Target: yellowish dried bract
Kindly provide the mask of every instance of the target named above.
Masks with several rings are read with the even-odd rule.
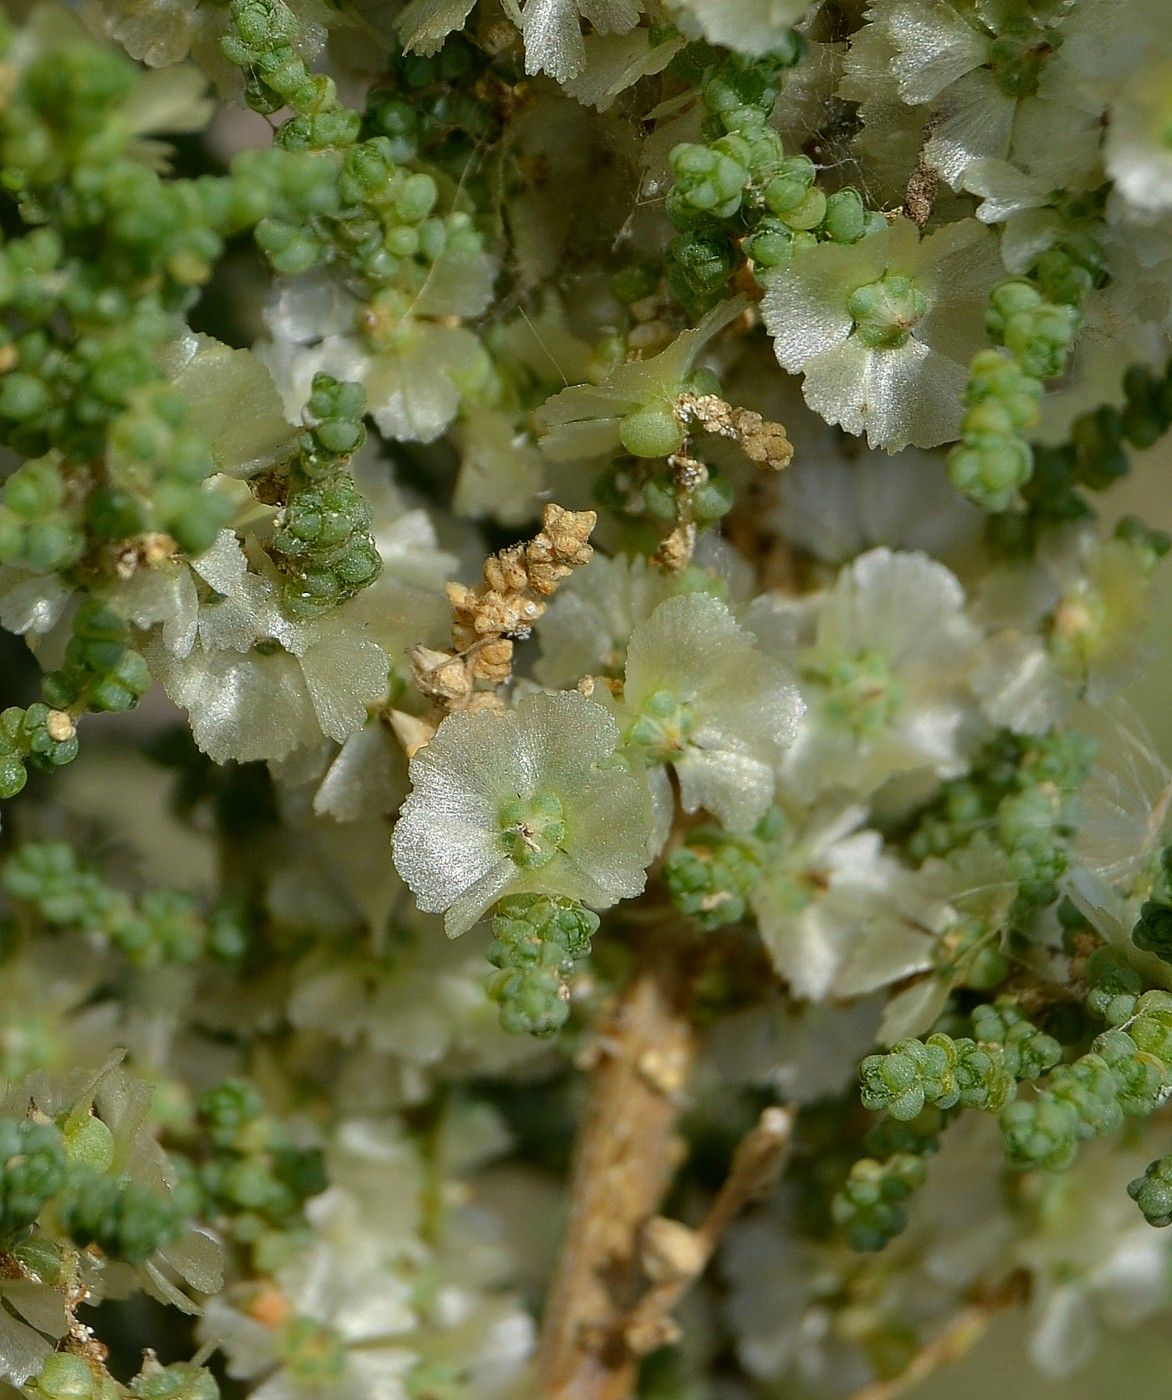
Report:
[[[511,676],[514,642],[527,638],[561,580],[593,557],[589,537],[597,518],[594,511],[572,512],[550,502],[544,507],[541,531],[529,541],[511,546],[489,557],[484,566],[482,582],[473,588],[453,581],[445,589],[453,611],[452,650],[446,652],[420,646],[410,651],[416,684],[425,695],[446,710],[487,708],[500,705],[494,690]]]

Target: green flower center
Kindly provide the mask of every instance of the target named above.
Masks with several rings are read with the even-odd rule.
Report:
[[[902,274],[887,272],[876,281],[857,288],[850,296],[847,307],[855,323],[854,332],[871,349],[889,349],[902,347],[927,309],[927,300],[912,281]]]
[[[689,706],[667,691],[653,692],[643,705],[640,715],[631,726],[629,737],[631,741],[648,752],[649,756],[658,762],[669,762],[680,754],[688,744],[694,727],[694,720]]]
[[[823,704],[823,715],[833,724],[848,729],[860,737],[873,736],[883,731],[894,718],[903,701],[903,688],[892,673],[886,659],[880,653],[869,652],[835,662],[818,673],[829,690]]]
[[[519,798],[505,803],[500,810],[501,842],[506,853],[516,864],[529,869],[541,868],[550,862],[563,846],[567,835],[562,803],[555,794],[544,793],[527,800]]]
[[[1047,60],[1061,44],[1063,35],[1056,29],[1024,21],[989,42],[988,63],[1002,92],[1015,100],[1031,96],[1036,92],[1041,72]]]
[[[289,1372],[298,1382],[309,1385],[335,1380],[344,1374],[346,1359],[345,1347],[340,1336],[331,1328],[310,1318],[296,1318],[285,1330],[280,1343],[281,1355]]]

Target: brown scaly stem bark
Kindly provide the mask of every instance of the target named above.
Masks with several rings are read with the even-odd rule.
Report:
[[[575,1151],[566,1234],[548,1300],[537,1366],[539,1400],[626,1400],[633,1394],[639,1359],[623,1341],[617,1325],[635,1304],[645,1279],[639,1262],[641,1233],[646,1222],[655,1215],[681,1156],[676,1130],[681,1093],[688,1080],[696,1048],[696,1035],[684,1008],[681,974],[661,948],[657,962],[644,961],[600,1024],[587,1105]]]

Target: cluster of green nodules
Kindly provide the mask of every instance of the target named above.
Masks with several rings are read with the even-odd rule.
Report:
[[[1018,1081],[1035,1079],[1057,1065],[1062,1053],[1059,1043],[1024,1017],[1011,1000],[977,1008],[973,1021],[975,1039],[936,1033],[923,1040],[905,1037],[888,1052],[867,1057],[860,1067],[861,1096],[864,1106],[873,1111],[885,1111],[897,1120],[912,1120],[928,1106],[946,1110],[957,1106],[998,1112],[1014,1099]]]
[[[237,1244],[248,1250],[255,1266],[265,1273],[278,1269],[306,1238],[305,1204],[328,1186],[321,1149],[294,1143],[280,1122],[266,1111],[265,1102],[253,1082],[233,1077],[204,1092],[197,1102],[193,1129],[169,1155],[179,1173],[176,1195],[190,1215],[208,1221]]]
[[[879,1251],[906,1227],[908,1217],[904,1201],[926,1181],[926,1166],[923,1155],[900,1151],[887,1159],[861,1158],[854,1163],[846,1181],[831,1202],[831,1217],[849,1247],[859,1252]]]
[[[52,1234],[83,1249],[96,1246],[108,1257],[139,1265],[158,1249],[176,1240],[185,1226],[186,1216],[172,1200],[124,1176],[111,1174],[113,1141],[110,1131],[99,1119],[87,1116],[76,1126],[67,1117],[62,1124],[30,1118],[0,1117],[0,1238],[7,1249],[25,1240],[45,1209],[52,1203]]]
[[[1159,874],[1151,895],[1141,906],[1139,916],[1132,930],[1132,941],[1138,949],[1155,955],[1165,962],[1172,963],[1172,847],[1166,847],[1161,855]]]
[[[493,939],[487,951],[488,961],[499,970],[488,981],[489,995],[499,1004],[501,1025],[506,1032],[545,1037],[555,1034],[568,1020],[570,996],[568,978],[575,964],[586,957],[599,924],[598,916],[574,901],[539,895],[517,895],[497,903],[492,918]]]
[[[69,717],[41,702],[36,702],[26,707],[9,707],[0,712],[0,799],[8,799],[20,792],[26,785],[29,767],[49,771],[69,763],[76,757],[79,746],[75,729]]]
[[[29,59],[0,112],[0,164],[28,231],[9,237],[0,248],[0,364],[0,441],[31,460],[8,478],[0,507],[0,561],[44,572],[111,564],[116,543],[148,532],[167,534],[186,551],[206,548],[231,511],[227,501],[204,485],[215,468],[206,444],[184,415],[184,404],[167,389],[160,363],[161,349],[184,330],[184,315],[221,254],[226,237],[248,226],[254,215],[250,193],[233,179],[166,180],[139,157],[120,109],[141,78],[133,63],[98,46],[63,40]]]
[[[1157,990],[1115,992],[1112,998],[1112,1025],[1094,1039],[1090,1051],[1068,1064],[1059,1065],[1033,1099],[1012,1104],[1001,1120],[1007,1158],[1013,1165],[1062,1171],[1073,1163],[1080,1141],[1117,1132],[1125,1118],[1145,1118],[1155,1111],[1172,1085],[1172,993]]]
[[[387,70],[368,92],[363,127],[365,134],[388,138],[393,158],[401,164],[414,164],[422,158],[443,168],[458,180],[474,174],[476,156],[480,148],[499,132],[499,116],[476,90],[476,81],[486,70],[485,54],[458,34],[452,34],[437,53],[428,55],[392,51],[387,60]]]
[[[906,847],[914,860],[947,855],[975,841],[992,840],[1005,852],[1018,887],[1014,921],[1019,923],[1031,910],[1053,903],[1059,895],[1057,882],[1068,866],[1069,840],[1075,829],[1075,800],[1095,757],[1096,745],[1090,737],[1075,731],[1054,730],[1039,736],[1020,736],[1004,731],[995,736],[976,758],[968,775],[945,783],[940,794],[920,815]]]
[[[82,864],[69,843],[51,840],[25,843],[10,854],[0,866],[0,888],[49,927],[79,933],[102,940],[136,964],[189,963],[203,955],[229,963],[236,960],[241,944],[247,942],[243,911],[230,898],[204,916],[190,895],[174,890],[150,890],[136,898],[107,884],[98,872]]]
[[[873,224],[858,192],[849,187],[828,195],[817,185],[817,166],[805,155],[786,156],[778,133],[768,123],[778,95],[780,74],[801,56],[797,37],[787,49],[753,60],[725,54],[704,73],[700,86],[705,113],[701,131],[705,143],[682,143],[671,150],[670,161],[674,182],[666,201],[666,212],[679,232],[669,245],[668,289],[694,313],[718,300],[736,268],[747,258],[761,283],[797,249],[823,239],[847,244],[858,240]]]
[[[1092,1038],[1086,1051],[1066,1061],[1061,1043],[1028,1019],[1011,997],[976,1006],[971,1014],[973,1038],[934,1033],[923,1040],[907,1037],[886,1053],[869,1056],[860,1067],[860,1092],[864,1106],[899,1121],[914,1121],[927,1109],[975,1108],[999,1114],[1005,1156],[1013,1167],[1062,1171],[1072,1166],[1081,1141],[1116,1132],[1128,1118],[1147,1118],[1160,1107],[1172,1086],[1172,992],[1145,989],[1141,975],[1102,946],[1087,960],[1086,1014],[1108,1025]],[[1158,1177],[1145,1198],[1156,1216],[1162,1179]],[[878,1168],[860,1168],[865,1179],[879,1191]],[[1018,1093],[1022,1082],[1033,1082],[1033,1093]],[[1132,1183],[1133,1197],[1143,1188],[1143,1179]],[[895,1171],[896,1187],[905,1177]]]
[[[150,686],[150,676],[143,656],[131,647],[128,625],[103,604],[91,597],[78,606],[62,666],[42,677],[43,702],[23,708],[11,707],[0,713],[0,800],[12,797],[25,786],[28,765],[49,771],[73,760],[79,748],[73,718],[85,712],[121,712],[134,708]]]
[[[294,617],[313,617],[355,596],[377,578],[382,566],[371,532],[372,509],[346,469],[351,455],[365,441],[365,397],[361,386],[320,373],[315,376],[306,413],[308,425],[299,438],[300,456],[288,474],[287,495],[270,549],[282,576],[284,609]]]
[[[1082,306],[1087,295],[1105,276],[1102,250],[1091,236],[1074,233],[1042,254],[1027,276],[1002,280],[991,291],[986,314],[987,331],[997,350],[979,352],[971,364],[960,440],[948,456],[951,479],[958,489],[989,511],[1002,512],[1014,505],[1034,469],[1034,452],[1023,434],[1038,421],[1044,382],[1063,374],[1082,319]]]
[[[1105,404],[1074,419],[1068,440],[1059,444],[1033,446],[1033,474],[1020,492],[1026,508],[996,516],[996,540],[1011,552],[1030,549],[1041,527],[1090,517],[1093,513],[1081,490],[1102,491],[1128,474],[1132,465],[1128,448],[1142,450],[1153,446],[1172,426],[1172,360],[1159,370],[1138,364],[1127,367],[1122,377],[1123,405]]]
[[[482,243],[466,211],[435,215],[439,189],[430,173],[410,168],[416,151],[389,113],[380,88],[372,98],[376,105],[364,115],[339,103],[332,79],[309,71],[295,49],[297,18],[282,0],[232,0],[230,31],[221,42],[225,56],[245,71],[247,101],[258,110],[270,113],[289,105],[295,114],[276,131],[277,150],[244,154],[233,171],[254,180],[265,204],[256,228],[256,240],[278,273],[295,276],[321,264],[339,262],[377,288],[396,282],[409,296],[419,292],[435,261],[445,252],[479,253]]]
[[[689,831],[681,844],[672,849],[664,860],[662,876],[673,905],[694,920],[702,930],[711,931],[745,918],[750,897],[760,882],[771,855],[776,851],[784,823],[780,811],[773,807],[750,832],[730,832],[719,826],[706,824]]]
[[[1128,1191],[1149,1224],[1162,1229],[1172,1223],[1172,1152],[1150,1163],[1142,1176],[1134,1179],[1128,1184]]]

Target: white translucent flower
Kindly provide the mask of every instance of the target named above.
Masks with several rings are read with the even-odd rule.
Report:
[[[166,621],[166,626],[144,649],[153,673],[175,703],[188,711],[196,743],[217,761],[283,758],[294,750],[318,744],[323,735],[341,741],[365,722],[367,707],[386,694],[388,654],[374,637],[362,596],[309,623],[292,623],[279,611],[277,582],[267,576],[250,572],[242,549],[230,531],[224,531],[215,545],[192,562],[189,576],[181,565],[160,574],[161,592],[132,594],[131,618],[139,627]]]
[[[870,12],[894,50],[891,69],[905,103],[928,107],[930,136],[924,148],[924,160],[956,188],[972,160],[990,156],[1028,162],[1055,189],[1072,185],[1085,175],[1097,156],[1100,104],[1080,90],[1078,70],[1065,53],[1063,4],[1008,24],[981,5],[965,10],[934,0],[878,0]]]
[[[590,562],[565,581],[536,627],[542,650],[533,671],[545,686],[572,685],[586,675],[622,677],[628,641],[634,628],[648,617],[660,603],[679,589],[678,580],[651,566],[644,555],[607,557],[596,552]]]
[[[975,711],[965,677],[979,633],[966,616],[963,589],[949,569],[923,555],[877,548],[861,556],[841,572],[833,586],[806,606],[805,628],[792,653],[807,711],[781,769],[785,787],[807,800],[833,789],[868,795],[893,776],[926,771],[942,778],[961,771],[973,736]]]
[[[633,630],[628,647],[622,706],[628,718],[628,739],[654,760],[672,765],[679,784],[681,803],[688,813],[704,807],[730,829],[745,829],[759,819],[773,798],[776,765],[794,734],[802,705],[787,667],[757,650],[752,635],[735,621],[725,604],[708,593],[690,593],[667,599]]]
[[[411,0],[397,17],[397,25],[404,49],[426,55],[437,53],[449,34],[462,28],[477,0]]]
[[[442,723],[434,739],[413,758],[410,771],[413,788],[394,831],[395,864],[425,912],[443,912],[450,937],[466,931],[498,900],[508,894],[537,893],[568,897],[600,910],[642,891],[651,818],[646,786],[614,761],[619,729],[603,707],[574,692],[528,695],[513,712],[453,713]]]
[[[667,455],[683,444],[684,427],[677,421],[673,407],[706,344],[743,309],[743,301],[735,300],[719,304],[693,329],[680,333],[664,351],[648,359],[628,361],[615,367],[600,385],[584,384],[569,387],[548,400],[536,415],[542,432],[541,447],[553,461],[603,456],[626,444],[633,426],[643,438],[649,429],[665,437],[664,452],[643,452],[641,443],[639,455]]]
[[[1142,1144],[1123,1149],[1114,1141],[1085,1144],[1076,1165],[1068,1172],[1047,1175],[1036,1184],[1030,1204],[1033,1229],[1015,1246],[1014,1259],[1031,1278],[1030,1310],[1034,1329],[1029,1351],[1034,1364],[1048,1376],[1064,1379],[1086,1362],[1093,1353],[1104,1328],[1134,1328],[1167,1306],[1172,1243],[1166,1231],[1151,1228],[1123,1189],[1130,1177],[1141,1175],[1152,1153]]]
[[[777,503],[765,518],[787,541],[827,565],[842,565],[874,546],[923,551],[938,558],[964,558],[973,552],[981,536],[986,515],[953,488],[938,457],[911,449],[890,455],[861,450],[852,454],[840,440],[824,442],[821,453],[795,450],[795,457],[777,482]],[[830,440],[833,430],[822,429]]]
[[[885,1008],[877,1040],[887,1046],[902,1038],[927,1034],[943,1011],[954,988],[965,983],[978,958],[1001,950],[1010,912],[1019,887],[1003,849],[980,835],[945,859],[929,858],[914,877],[906,908],[914,911],[914,925],[928,937],[926,966],[931,964],[930,974],[915,979],[891,997]]]
[[[858,996],[901,980],[930,966],[932,938],[912,917],[912,875],[886,850],[879,832],[862,828],[868,813],[864,806],[829,803],[814,811],[806,824],[791,835],[787,832],[777,855],[768,865],[751,899],[759,930],[774,965],[795,996],[818,1001],[830,996]]]
[[[1007,271],[1020,274],[1026,273],[1043,253],[1069,230],[1069,222],[1054,205],[1055,192],[1047,177],[1030,174],[1005,160],[989,157],[974,160],[967,166],[962,180],[963,188],[982,199],[975,216],[983,223],[1000,225],[1000,252]]]
[[[1040,733],[1065,717],[1081,697],[1100,703],[1130,675],[1151,595],[1150,565],[1129,541],[1119,538],[1103,540],[1092,527],[1080,526],[1052,532],[1041,543],[1033,561],[1005,567],[988,575],[975,606],[990,633],[975,659],[972,682],[988,720],[1019,733]]]
[[[666,38],[657,38],[651,28],[637,27],[622,33],[591,33],[583,38],[584,62],[580,72],[564,84],[564,90],[577,101],[600,111],[607,111],[619,96],[643,78],[662,72],[685,46],[685,37],[669,30]]]
[[[594,31],[601,35],[622,34],[636,27],[644,7],[638,0],[525,0],[522,17],[526,72],[532,75],[543,71],[562,83],[578,77],[587,64],[587,52],[580,21],[587,20]]]
[[[1002,271],[994,237],[973,219],[948,224],[923,239],[910,219],[901,218],[849,246],[826,242],[797,252],[766,291],[761,311],[782,368],[805,376],[803,390],[807,403],[827,421],[857,435],[866,432],[869,444],[893,451],[911,444],[928,448],[957,437],[970,358],[985,343],[984,314],[988,291]]]
[[[845,1087],[856,1085],[859,1061],[874,1048],[880,1015],[879,998],[871,997],[848,1005],[799,1003],[779,998],[731,1013],[717,1020],[710,1030],[704,1059],[697,1074],[702,1085],[706,1069],[712,1073],[714,1093],[725,1094],[729,1085],[766,1085],[784,1102],[805,1104],[840,1094]]]
[[[217,471],[236,478],[248,478],[293,455],[296,433],[284,413],[281,398],[268,370],[258,356],[246,349],[234,349],[206,335],[188,332],[167,347],[163,367],[173,387],[185,401],[188,422],[210,446]]]
[[[221,1347],[227,1356],[227,1371],[231,1377],[256,1383],[248,1393],[257,1400],[408,1400],[407,1376],[419,1359],[409,1340],[416,1321],[409,1279],[377,1266],[358,1263],[338,1254],[328,1243],[320,1242],[279,1273],[275,1284],[243,1285],[209,1300],[200,1323],[200,1337]]]
[[[463,386],[478,384],[487,372],[485,353],[476,334],[459,324],[460,319],[480,315],[491,298],[494,266],[485,253],[442,254],[414,295],[387,290],[368,305],[326,272],[279,284],[266,314],[271,340],[260,352],[283,395],[289,417],[297,417],[309,397],[313,376],[320,371],[363,384],[370,414],[385,437],[399,440],[431,442],[441,434],[456,416]]]
[[[499,1008],[486,993],[485,948],[478,934],[454,943],[441,936],[436,920],[398,917],[380,955],[344,950],[322,950],[301,961],[294,970],[287,1011],[293,1026],[344,1047],[336,1079],[338,1099],[369,1113],[393,1104],[424,1102],[442,1082],[470,1075],[499,1074],[548,1054],[541,1042],[526,1036],[502,1036],[499,1024]]]
[[[810,7],[809,0],[739,0],[733,5],[724,0],[674,0],[673,6],[680,21],[699,32],[709,42],[751,57],[761,57],[787,43],[793,25]]]

